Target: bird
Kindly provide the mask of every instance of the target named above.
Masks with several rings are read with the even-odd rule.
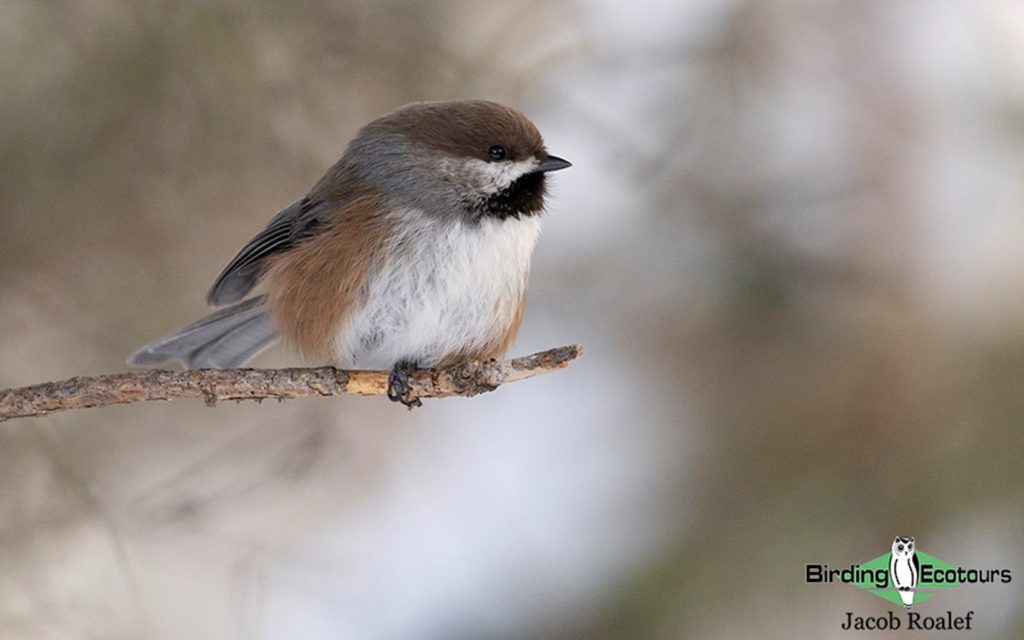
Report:
[[[897,536],[893,541],[890,562],[890,575],[893,586],[898,592],[905,609],[909,610],[913,607],[914,591],[918,583],[918,578],[920,571],[920,564],[914,546],[914,538]]]
[[[390,370],[386,396],[411,408],[421,403],[410,395],[410,374],[417,369],[499,357],[506,352],[522,323],[532,254],[540,233],[549,173],[571,167],[571,162],[549,153],[537,127],[520,110],[490,101],[413,102],[376,119],[359,130],[340,158],[305,195],[280,211],[240,249],[215,280],[206,297],[207,304],[224,308],[140,348],[127,359],[132,366],[152,366],[178,359],[188,368],[237,368],[280,339],[305,358],[345,368]]]

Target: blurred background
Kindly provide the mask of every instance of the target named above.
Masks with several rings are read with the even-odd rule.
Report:
[[[205,407],[200,401],[126,406],[10,422],[0,426],[0,638],[140,638],[839,638],[846,611],[882,616],[890,604],[845,585],[805,585],[806,563],[845,567],[886,553],[894,535],[915,535],[920,549],[955,565],[1012,568],[1010,585],[962,586],[921,607],[922,614],[975,611],[975,638],[1020,638],[1024,631],[1024,148],[1024,5],[1014,1],[654,0],[643,2],[192,1],[0,0],[0,388],[124,369],[134,348],[204,314],[204,291],[226,262],[276,211],[307,191],[362,124],[409,101],[484,97],[517,106],[535,120],[552,150],[576,166],[554,176],[544,235],[536,253],[525,322],[513,354],[579,341],[586,354],[566,370],[470,399],[436,400],[411,413],[375,397]],[[297,364],[283,349],[262,354],[261,367]]]

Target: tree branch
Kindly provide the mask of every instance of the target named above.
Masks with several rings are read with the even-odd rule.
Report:
[[[149,401],[202,397],[210,407],[221,400],[280,399],[333,396],[342,394],[381,395],[386,394],[389,372],[377,371],[341,370],[329,366],[316,368],[195,370],[178,371],[158,370],[75,378],[0,391],[0,422],[14,418],[39,416],[61,411]],[[498,361],[472,362],[432,369],[414,371],[410,376],[410,399],[455,396],[470,396],[494,390],[502,384],[518,381],[565,367],[582,353],[581,345],[569,345],[510,360]]]

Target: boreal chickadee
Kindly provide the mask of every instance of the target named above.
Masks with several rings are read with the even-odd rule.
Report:
[[[522,321],[531,256],[539,234],[546,173],[570,167],[570,162],[548,153],[538,129],[520,111],[489,101],[411,103],[366,125],[307,195],[282,210],[240,250],[215,281],[207,296],[208,304],[227,307],[133,353],[128,363],[151,366],[176,358],[192,369],[238,367],[281,337],[308,358],[347,368],[391,369],[388,397],[408,405],[408,374],[417,367],[434,367],[469,359],[498,357],[507,350]],[[243,299],[262,283],[263,294]]]

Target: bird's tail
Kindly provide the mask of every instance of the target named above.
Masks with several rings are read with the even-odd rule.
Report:
[[[236,304],[218,311],[195,322],[170,335],[143,346],[128,358],[129,365],[150,366],[177,359],[189,368],[230,368],[240,366],[277,340],[277,336],[264,303],[264,297],[260,296]]]

